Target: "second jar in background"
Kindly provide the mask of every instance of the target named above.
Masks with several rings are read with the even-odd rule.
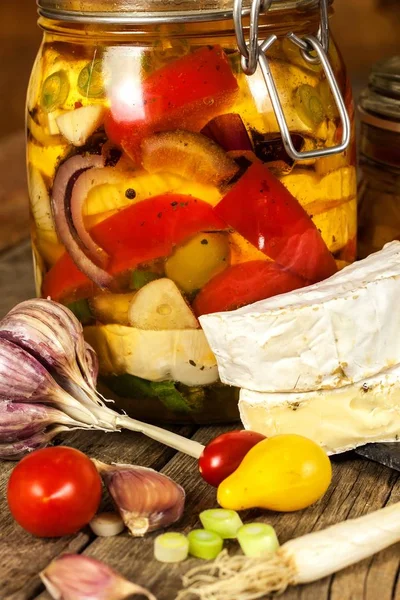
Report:
[[[372,69],[369,80],[369,86],[362,93],[359,107],[361,123],[360,148],[360,163],[362,174],[359,193],[360,219],[359,230],[359,255],[361,259],[369,254],[379,250],[388,242],[400,239],[400,55],[377,63]]]

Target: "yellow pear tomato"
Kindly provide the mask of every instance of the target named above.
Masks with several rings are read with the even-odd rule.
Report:
[[[300,510],[309,506],[322,497],[329,487],[332,476],[332,472],[330,460],[322,448],[311,440],[302,436],[293,434],[283,434],[272,437],[260,442],[249,451],[236,471],[221,483],[218,488],[218,503],[225,509],[240,510],[252,508],[261,508],[285,512]]]

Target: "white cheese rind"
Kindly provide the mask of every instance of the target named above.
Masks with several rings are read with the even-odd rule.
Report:
[[[379,252],[342,270],[324,282],[259,302],[234,311],[203,316],[200,321],[217,361],[221,379],[225,383],[260,392],[299,392],[334,388],[355,383],[400,363],[400,242],[392,242]]]
[[[333,390],[323,390],[305,393],[277,394],[261,393],[243,389],[240,393],[239,410],[244,427],[261,433],[268,437],[279,434],[295,433],[306,436],[320,445],[330,454],[340,453],[370,442],[383,442],[400,440],[400,364],[382,374],[366,379],[362,382]]]

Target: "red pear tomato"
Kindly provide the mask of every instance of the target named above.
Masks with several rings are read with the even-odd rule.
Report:
[[[8,482],[7,497],[10,510],[15,520],[28,532],[39,537],[59,537],[76,533],[92,519],[100,504],[102,489],[101,479],[92,461],[83,453],[72,448],[60,446],[47,448],[36,451],[22,459],[14,469]]]
[[[233,473],[239,466],[246,454],[258,443],[265,439],[265,436],[257,432],[246,430],[237,430],[220,435],[206,446],[199,460],[199,470],[201,475],[206,482],[215,487],[218,487],[220,483]]]

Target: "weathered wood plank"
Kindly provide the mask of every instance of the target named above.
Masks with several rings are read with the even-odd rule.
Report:
[[[13,463],[2,463],[0,469],[0,514],[2,515],[0,533],[0,555],[2,559],[0,565],[0,599],[25,600],[37,587],[36,577],[39,568],[43,568],[53,557],[64,551],[71,550],[77,552],[90,540],[86,532],[80,533],[76,536],[55,540],[41,540],[28,535],[14,522],[8,510],[6,499],[6,488],[9,475],[14,465]]]
[[[0,251],[16,244],[29,235],[29,220],[28,197],[26,178],[25,137],[22,131],[2,140],[0,144]]]
[[[97,538],[87,549],[87,554],[102,560],[129,578],[151,588],[159,600],[167,599],[174,600],[180,581],[181,566],[172,565],[168,567],[152,561],[154,534],[134,539],[125,533],[115,538]],[[196,463],[193,458],[180,454],[174,456],[161,471],[170,476],[184,487],[187,492],[187,502],[184,518],[177,528],[181,531],[187,531],[197,525],[198,512],[206,507],[212,507],[215,502],[215,490],[204,482],[198,474]],[[211,427],[201,429],[193,438],[205,444],[222,431],[227,431],[229,427]],[[36,600],[49,600],[50,596],[46,593],[42,593]],[[115,451],[119,452],[119,446],[107,452]],[[186,567],[195,561],[187,561]]]
[[[11,0],[6,0],[0,3],[0,57],[1,71],[0,94],[0,127],[1,135],[5,135],[24,127],[24,106],[29,77],[34,58],[40,43],[41,33],[36,24],[37,15],[35,3],[30,0],[19,0],[15,3]]]
[[[0,555],[3,559],[0,563],[0,599],[5,600],[28,600],[40,587],[38,573],[54,558],[63,552],[71,551],[77,552],[90,542],[90,533],[88,529],[75,536],[71,536],[56,540],[43,540],[37,539],[24,532],[13,520],[6,505],[5,492],[7,481],[14,463],[1,463],[0,468],[0,513],[2,517],[2,526],[0,530]],[[161,469],[174,454],[174,451],[142,436],[131,432],[109,434],[98,432],[76,432],[62,438],[65,443],[81,450],[90,456],[108,462],[116,461],[140,464],[145,466]],[[183,427],[173,429],[183,434],[189,434],[194,428]],[[104,505],[109,507],[110,503],[106,500]]]
[[[4,253],[0,259],[0,318],[14,306],[19,302],[28,298],[35,296],[35,291],[33,278],[32,255],[29,241],[22,244]]]
[[[282,542],[314,530],[321,529],[347,518],[353,518],[384,506],[387,501],[396,502],[400,495],[400,485],[397,475],[388,469],[365,461],[348,459],[337,462],[334,466],[334,479],[331,489],[319,503],[300,513],[287,514],[263,513],[251,511],[245,516],[246,520],[264,520],[274,525]],[[151,589],[159,600],[173,600],[179,587],[182,573],[197,563],[192,559],[178,566],[156,564],[152,558],[155,533],[142,539],[133,539],[125,534],[115,539],[97,539],[85,549],[84,553],[103,560],[132,580]],[[365,600],[376,599],[375,591],[380,584],[384,589],[379,594],[379,599],[390,598],[396,582],[400,545],[373,559],[368,560],[342,573],[311,585],[290,589],[282,597],[286,600]],[[187,504],[184,518],[176,529],[185,532],[199,525],[198,514],[201,510],[215,506],[215,491],[201,480],[190,457],[176,456],[161,470],[183,485],[187,492]],[[216,428],[202,428],[194,437],[205,444],[217,432]],[[371,582],[371,569],[378,571],[376,579]],[[237,546],[233,542],[228,544],[231,552],[237,551]],[[49,596],[44,593],[36,600],[49,600]]]
[[[400,565],[400,543],[382,553],[364,561],[334,576],[331,588],[331,600],[351,600],[355,598],[362,598],[366,600],[372,600],[376,598],[380,600],[391,600],[397,571]],[[400,478],[397,473],[372,463],[366,463],[361,478],[359,478],[357,487],[359,491],[348,513],[348,518],[354,518],[392,503],[400,501]]]

